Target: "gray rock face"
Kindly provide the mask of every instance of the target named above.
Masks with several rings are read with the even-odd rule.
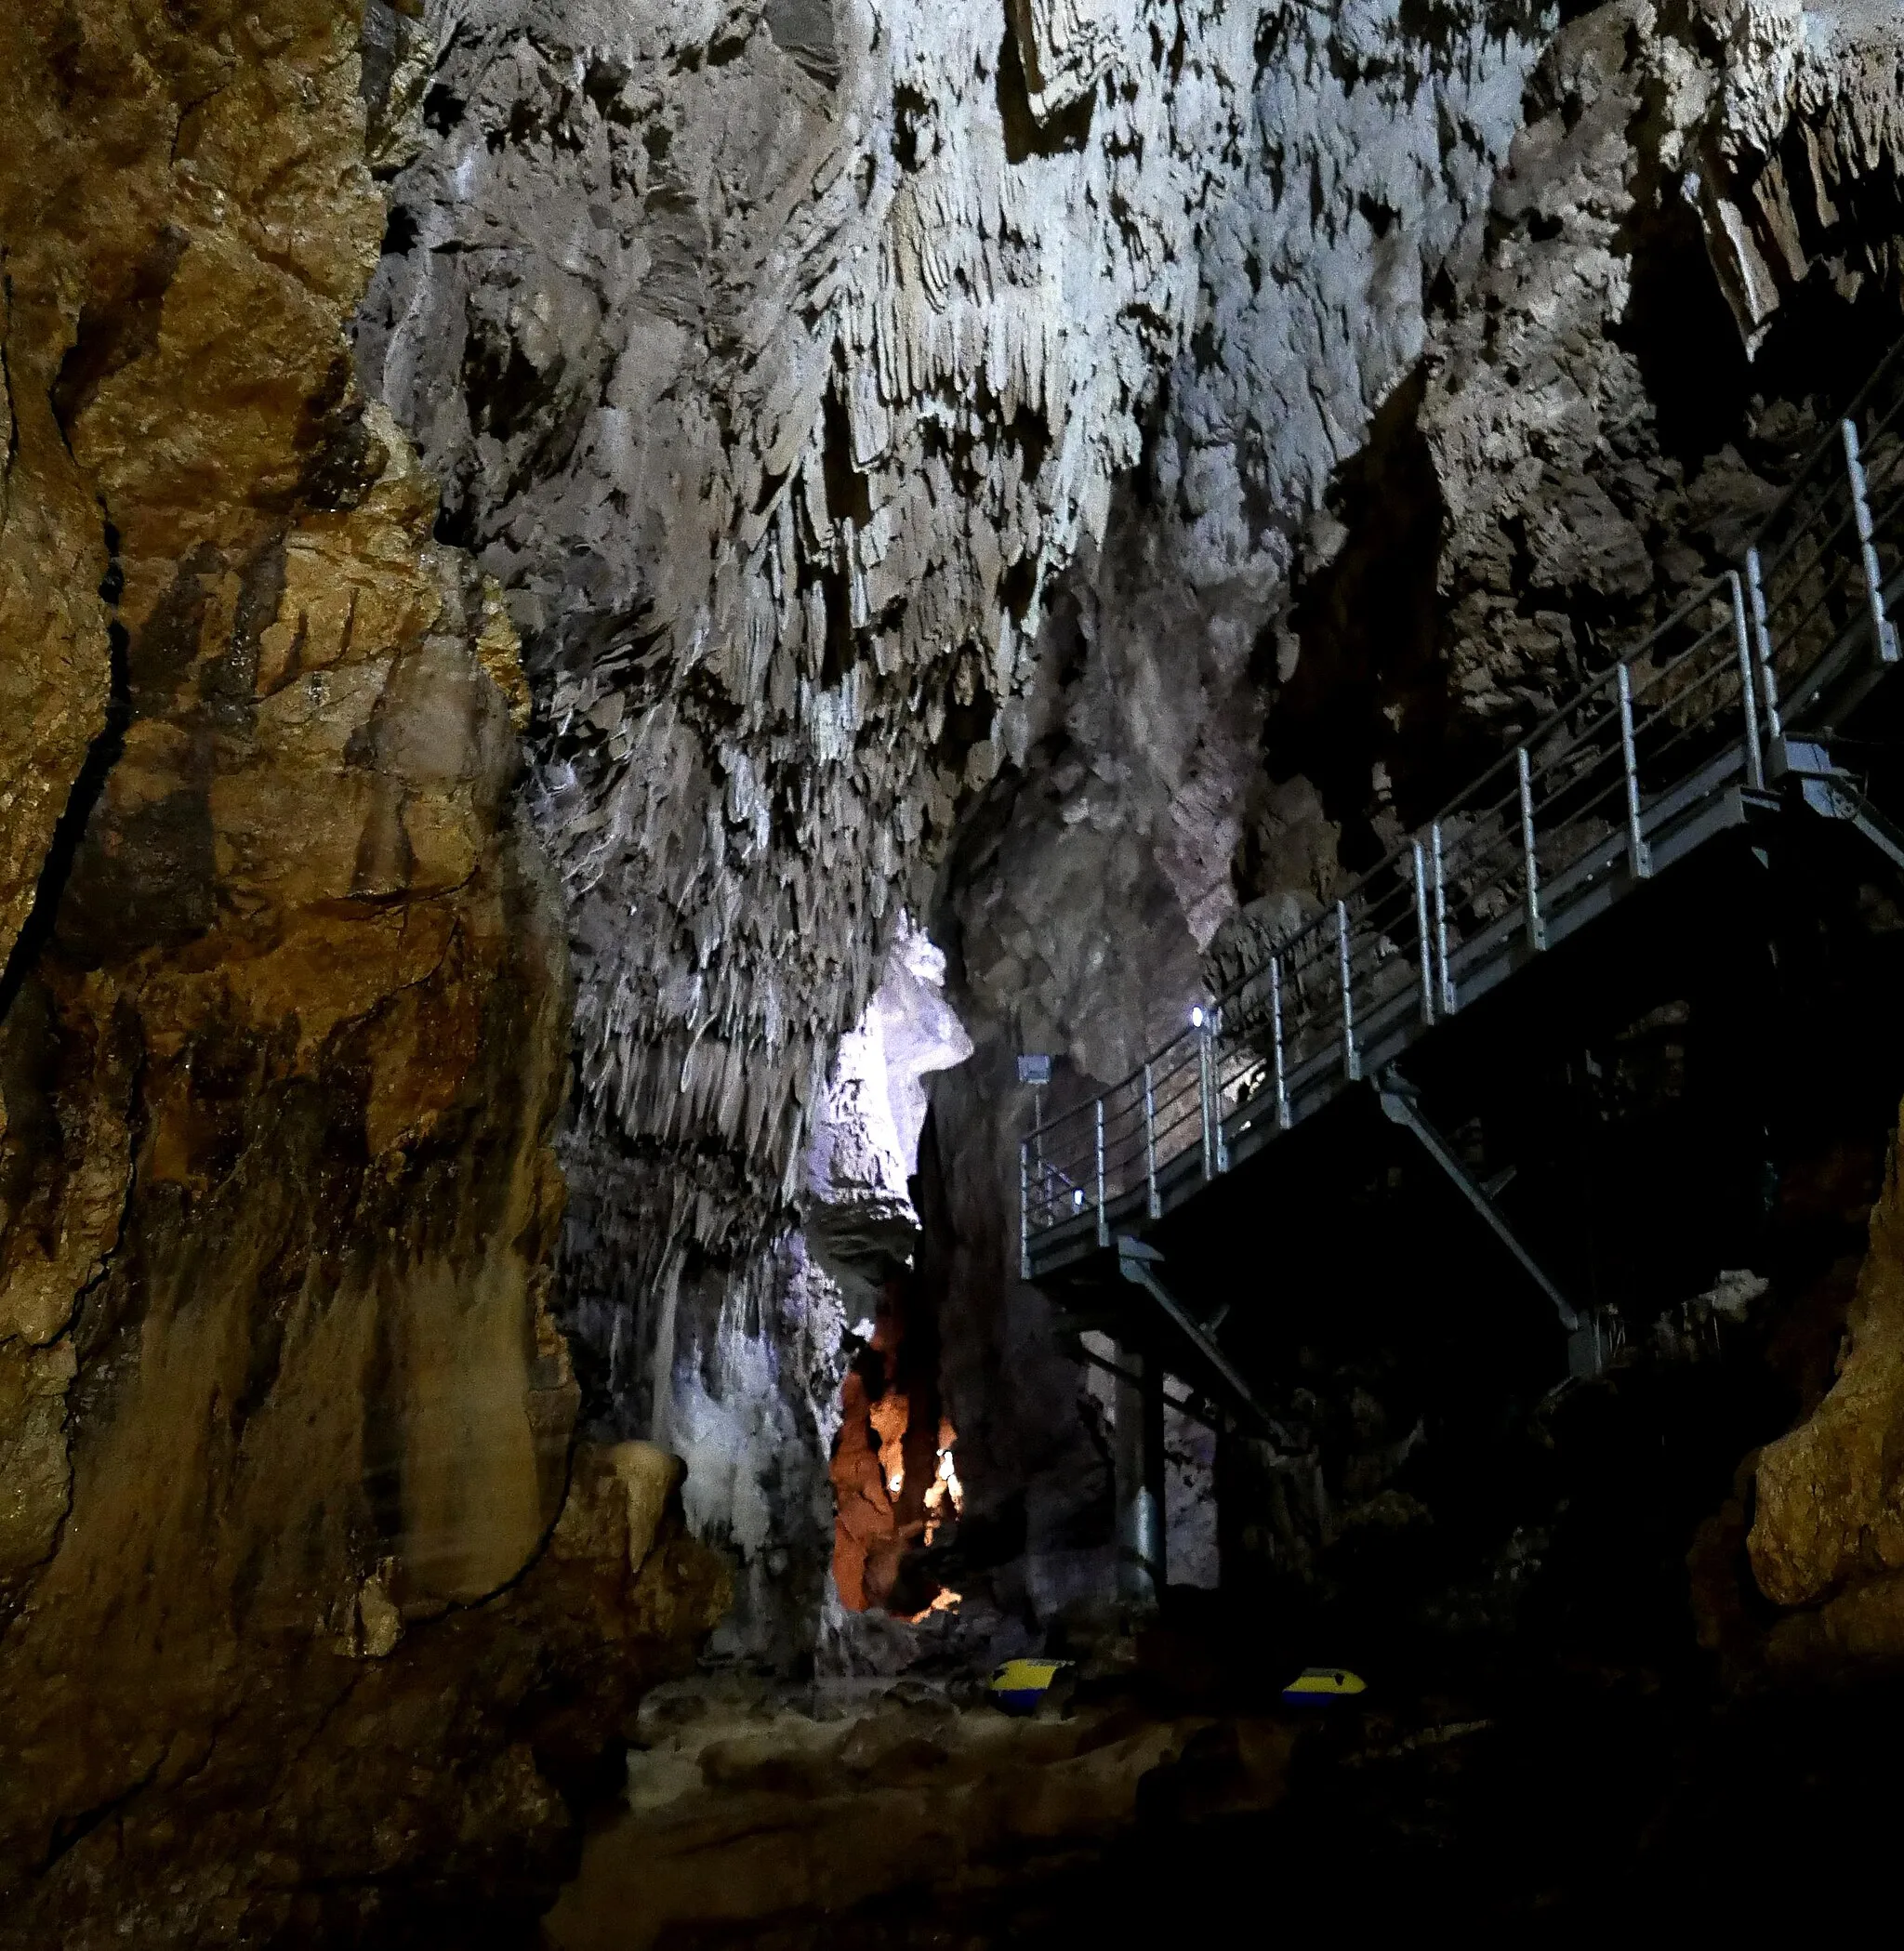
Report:
[[[507,591],[537,695],[536,805],[570,900],[581,1093],[570,1146],[569,1312],[599,1417],[626,1430],[659,1429],[668,1397],[781,1386],[720,1355],[734,1309],[754,1321],[798,1186],[804,1138],[838,1038],[865,1005],[901,894],[943,851],[961,800],[1024,744],[1022,700],[1044,582],[1103,521],[1114,476],[1137,457],[1139,408],[1189,329],[1198,215],[1251,59],[1249,20],[1212,9],[1166,82],[1175,14],[1130,0],[1089,22],[1034,7],[1010,33],[994,7],[591,7],[532,0],[432,13],[441,59],[421,105],[422,148],[396,181],[388,251],[358,332],[365,386],[390,402],[447,485],[444,531],[472,545]]]
[[[1142,5],[1084,28],[1066,12],[1006,34],[993,8],[597,10],[543,3],[475,7],[456,16],[422,116],[431,138],[397,183],[390,247],[359,335],[363,366],[449,485],[444,521],[503,582],[535,667],[543,737],[537,795],[576,913],[582,1079],[599,1123],[628,1139],[715,1145],[766,1209],[792,1193],[801,1135],[837,1037],[865,1003],[896,889],[945,842],[961,793],[988,780],[1024,734],[1012,705],[1044,581],[1103,521],[1112,478],[1137,455],[1136,413],[1189,325],[1197,214],[1250,53],[1245,23],[1205,22],[1197,86],[1166,87]]]
[[[969,1445],[967,1496],[974,1511],[1024,1512],[1026,1560],[1009,1588],[1037,1612],[1056,1611],[1102,1576],[1110,1520],[1104,1455],[1078,1403],[1078,1373],[1053,1346],[1043,1298],[1015,1282],[1016,1137],[1031,1106],[1012,1079],[1016,1049],[1048,1050],[1062,1058],[1059,1101],[1126,1074],[1207,991],[1203,955],[1252,881],[1284,901],[1319,898],[1335,879],[1338,831],[1307,779],[1265,776],[1264,723],[1278,685],[1295,675],[1291,574],[1328,564],[1347,536],[1324,493],[1423,350],[1430,292],[1473,274],[1495,171],[1517,125],[1522,87],[1547,22],[1540,12],[1456,7],[1421,32],[1402,8],[1368,7],[1263,14],[1248,142],[1206,228],[1195,332],[1165,378],[1144,461],[1114,505],[1107,542],[1079,559],[1043,632],[1027,755],[990,794],[951,873],[945,940],[956,943],[964,982],[958,998],[979,1054],[934,1092],[957,1243],[958,1330],[947,1333],[947,1400]],[[1178,1498],[1178,1530],[1188,1536],[1191,1503]]]
[[[429,13],[436,71],[387,153],[401,158],[383,265],[359,323],[360,366],[446,483],[443,532],[472,546],[507,592],[536,691],[535,805],[567,889],[575,960],[581,1099],[571,1145],[570,1309],[602,1410],[625,1428],[654,1428],[681,1365],[704,1358],[788,1218],[804,1138],[837,1038],[864,1007],[899,898],[929,878],[966,800],[1025,755],[1045,720],[1035,646],[1049,583],[1106,528],[1114,481],[1136,464],[1161,374],[1177,366],[1188,402],[1165,471],[1181,481],[1197,577],[1244,577],[1261,605],[1284,561],[1270,531],[1292,525],[1418,336],[1422,259],[1447,247],[1511,125],[1527,44],[1476,7],[1413,47],[1392,6],[1277,13],[1128,0],[1023,8],[697,6],[618,10],[548,0],[492,0]],[[1216,887],[1222,854],[1201,847],[1183,869]]]
[[[1529,118],[1494,194],[1496,227],[1481,274],[1434,336],[1420,423],[1448,524],[1435,579],[1460,709],[1485,720],[1522,724],[1550,708],[1557,685],[1646,627],[1737,552],[1818,428],[1808,396],[1850,379],[1884,342],[1883,312],[1897,316],[1897,222],[1846,218],[1873,200],[1872,161],[1897,145],[1899,23],[1862,8],[1712,4],[1670,27],[1649,4],[1599,7],[1560,35],[1529,90]],[[1847,339],[1845,307],[1862,295],[1876,332]],[[1789,352],[1773,334],[1779,306],[1792,320]]]

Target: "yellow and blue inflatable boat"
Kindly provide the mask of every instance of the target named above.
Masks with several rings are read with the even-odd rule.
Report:
[[[1004,1662],[993,1670],[986,1687],[992,1702],[1008,1713],[1024,1716],[1034,1715],[1056,1679],[1071,1666],[1072,1662],[1048,1659],[1014,1658]]]
[[[1323,1704],[1358,1694],[1366,1691],[1367,1682],[1346,1668],[1305,1668],[1283,1691],[1283,1698],[1292,1704],[1306,1705]]]

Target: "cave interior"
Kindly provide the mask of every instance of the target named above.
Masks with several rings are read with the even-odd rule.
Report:
[[[0,1945],[656,1951],[1121,1943],[1283,1926],[1799,1929],[1884,1891],[1904,1726],[1904,15],[1883,0],[19,0],[0,32]],[[1176,1127],[1167,1193],[1049,1159],[1168,1049],[1197,1052],[1201,1158]],[[1421,863],[1491,830],[1465,795],[1503,777],[1504,878],[1450,882],[1458,934],[1498,929],[1506,977],[1457,1008]],[[1341,1070],[1314,969],[1289,991],[1317,1084],[1271,1136],[1263,973],[1313,949],[1341,929]],[[1350,1012],[1351,908],[1425,835],[1404,925],[1369,929],[1371,1021],[1421,1020],[1364,1076]],[[1593,718],[1620,811],[1534,822],[1572,789],[1555,754]],[[1592,920],[1545,946],[1540,847],[1606,855],[1553,880]],[[1642,774],[1684,734],[1699,772]]]

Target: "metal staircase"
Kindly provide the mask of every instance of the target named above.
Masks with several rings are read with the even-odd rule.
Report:
[[[1697,591],[1643,642],[1600,674],[1321,912],[1263,951],[1181,1032],[1124,1079],[1033,1126],[1020,1144],[1021,1272],[1028,1282],[1079,1271],[1117,1243],[1127,1279],[1154,1287],[1155,1271],[1131,1259],[1134,1236],[1289,1136],[1346,1093],[1374,1086],[1390,1117],[1413,1129],[1542,1287],[1572,1338],[1575,1372],[1589,1372],[1606,1353],[1601,1328],[1578,1315],[1424,1119],[1399,1063],[1448,1035],[1462,1014],[1600,922],[1632,896],[1753,823],[1839,822],[1904,871],[1904,826],[1875,804],[1871,771],[1904,757],[1896,685],[1904,600],[1904,346],[1897,348],[1816,449],[1737,567]]]

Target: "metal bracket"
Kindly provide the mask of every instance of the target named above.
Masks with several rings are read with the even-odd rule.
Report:
[[[1857,780],[1834,764],[1829,745],[1818,740],[1781,739],[1776,752],[1778,776],[1796,781],[1804,806],[1820,817],[1849,824],[1897,868],[1904,872],[1904,832],[1864,796]]]
[[[1413,1088],[1391,1067],[1375,1081],[1382,1108],[1390,1120],[1409,1130],[1435,1162],[1462,1193],[1550,1301],[1569,1335],[1581,1328],[1580,1316],[1524,1246],[1484,1188],[1471,1177],[1441,1135],[1421,1114]]]
[[[1249,1384],[1206,1330],[1166,1288],[1151,1270],[1164,1259],[1160,1251],[1131,1236],[1119,1234],[1117,1239],[1119,1272],[1125,1280],[1144,1289],[1173,1325],[1178,1328],[1222,1379],[1239,1403],[1273,1439],[1288,1446],[1289,1436],[1255,1396]]]
[[[1568,1338],[1568,1367],[1570,1379],[1590,1380],[1606,1371],[1623,1343],[1623,1333],[1619,1319],[1605,1309],[1589,1313]]]

